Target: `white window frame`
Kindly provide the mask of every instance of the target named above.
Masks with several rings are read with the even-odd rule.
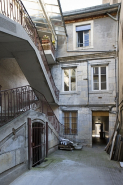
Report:
[[[97,66],[96,65],[91,67],[92,69],[91,68],[92,74],[91,72],[92,76],[91,78],[92,80],[92,91],[107,91],[108,89],[108,66],[103,65]],[[94,90],[93,83],[93,69],[94,67],[98,67],[99,69],[99,90]],[[101,74],[100,70],[101,72],[100,68],[102,67],[106,67],[106,89],[104,90],[105,89],[101,90]]]
[[[92,21],[88,21],[76,23],[73,24],[73,50],[82,50],[83,48],[83,50],[91,48],[93,48],[93,19]],[[87,25],[90,24],[91,25],[91,29],[90,38],[91,36],[90,41],[90,46],[81,47],[77,47],[77,38],[76,27],[78,26],[82,26]]]
[[[62,91],[67,93],[68,92],[76,92],[77,90],[77,68],[76,67],[73,67],[69,68],[63,68],[62,71]],[[75,75],[76,79],[76,90],[75,91],[71,91],[71,80],[70,82],[71,78],[70,78],[69,79],[69,91],[64,91],[64,70],[67,70],[65,69],[69,69],[69,77],[70,77],[70,68],[71,69],[75,69],[76,73],[76,77]]]

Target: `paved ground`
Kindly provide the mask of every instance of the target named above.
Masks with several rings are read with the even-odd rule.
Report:
[[[22,175],[10,184],[13,185],[99,185],[122,185],[123,183],[123,168],[120,168],[119,163],[114,161],[110,161],[109,159],[109,155],[104,152],[104,147],[95,146],[91,148],[84,147],[81,152],[76,150],[72,151],[67,151],[59,150],[49,156],[47,161],[27,172]]]

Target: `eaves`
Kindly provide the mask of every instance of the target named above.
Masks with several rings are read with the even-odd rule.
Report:
[[[99,15],[109,13],[117,12],[118,8],[118,6],[121,4],[119,3],[111,5],[110,4],[100,5],[88,8],[80,9],[72,11],[66,12],[63,13],[64,19],[65,21],[70,20],[81,18],[95,16],[95,15]]]

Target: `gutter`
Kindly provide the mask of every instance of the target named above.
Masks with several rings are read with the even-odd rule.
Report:
[[[103,11],[109,9],[116,8],[122,3],[119,3],[111,5],[109,4],[110,3],[106,4],[106,6],[98,5],[100,6],[96,6],[89,8],[91,7],[87,8],[81,9],[78,9],[78,12],[76,11],[77,12],[73,11],[75,12],[69,11],[65,13],[64,11],[63,16],[66,17],[73,16],[81,14],[90,13],[98,11]]]
[[[119,50],[118,45],[119,31],[119,13],[121,6],[121,4],[119,4],[116,18],[111,15],[108,13],[107,14],[109,17],[115,21],[117,21],[116,34],[116,51],[115,66],[115,82],[116,86],[115,84],[116,92],[116,112],[118,115],[119,108],[118,110],[119,105],[118,107],[119,101],[119,79],[118,81],[119,75],[119,65],[118,50]],[[111,107],[110,110],[111,111],[113,107]]]

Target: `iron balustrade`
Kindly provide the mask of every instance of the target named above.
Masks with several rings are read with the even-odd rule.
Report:
[[[77,134],[77,129],[72,129],[61,124],[54,113],[50,105],[43,94],[38,91],[30,86],[31,85],[26,85],[28,86],[23,86],[11,89],[3,90],[1,90],[1,85],[0,88],[0,126],[2,126],[10,121],[11,121],[20,115],[31,109],[45,114],[47,117],[49,121],[57,132],[62,136],[65,135]]]
[[[62,135],[63,135],[63,125],[59,122],[52,109],[48,102],[44,96],[44,95],[39,92],[31,87],[30,85],[26,85],[28,86],[24,86],[6,90],[0,90],[0,126],[2,126],[13,119],[27,111],[32,109],[33,110],[38,111],[45,114],[52,125],[56,131]]]
[[[57,100],[59,100],[59,91],[55,85],[53,78],[51,74],[50,68],[49,68],[47,60],[42,46],[42,42],[40,38],[37,30],[35,26],[35,25],[31,19],[31,18],[28,13],[21,0],[0,0],[0,13],[22,25],[25,30],[32,40],[35,45],[39,51],[40,55],[42,59],[46,70],[50,80],[56,96]],[[53,49],[53,46],[52,47]]]

